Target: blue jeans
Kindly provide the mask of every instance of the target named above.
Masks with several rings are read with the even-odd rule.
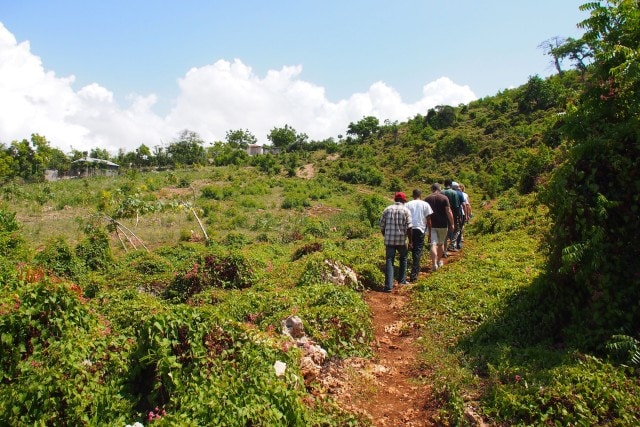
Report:
[[[400,256],[399,282],[404,282],[406,279],[408,253],[408,249],[406,245],[385,245],[386,253],[385,278],[385,289],[390,291],[393,287],[394,279],[394,262],[397,250]]]
[[[417,278],[420,271],[420,262],[425,238],[425,234],[420,229],[414,228],[412,230],[412,266],[410,274],[410,281],[415,282]]]

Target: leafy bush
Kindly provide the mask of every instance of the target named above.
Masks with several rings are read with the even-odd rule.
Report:
[[[306,286],[317,285],[325,283],[325,279],[324,279],[329,271],[329,267],[324,263],[324,255],[320,254],[307,261],[304,271],[297,283],[298,286]]]
[[[554,223],[547,237],[548,256],[547,309],[553,312],[558,320],[570,322],[570,327],[566,328],[567,340],[585,350],[604,351],[604,345],[612,335],[623,333],[637,336],[640,322],[640,277],[634,267],[640,255],[640,226],[638,206],[640,186],[637,163],[640,153],[640,137],[637,131],[640,100],[640,92],[636,89],[640,83],[640,73],[624,71],[637,68],[637,60],[638,12],[628,1],[612,1],[602,5],[596,2],[588,3],[583,8],[591,13],[581,25],[586,34],[574,43],[576,47],[593,54],[593,62],[580,76],[587,80],[576,107],[565,116],[564,135],[568,136],[566,162],[555,169],[543,197]]]
[[[309,419],[308,411],[302,403],[303,383],[295,380],[297,351],[282,351],[279,341],[258,336],[231,322],[219,324],[188,307],[177,308],[171,312],[152,317],[140,328],[142,332],[134,358],[138,362],[132,371],[131,384],[136,385],[135,391],[141,398],[141,408],[168,407],[164,417],[168,423],[176,423],[185,418],[197,424],[225,425],[238,427],[257,424],[276,425],[306,425]],[[273,365],[276,360],[284,361],[288,367],[283,381],[274,381]],[[173,414],[171,408],[179,409],[179,413]]]
[[[371,195],[363,198],[361,203],[362,209],[362,218],[367,221],[372,228],[378,226],[383,211],[390,203],[386,200],[380,196],[376,195]]]
[[[328,237],[328,228],[327,224],[323,221],[315,219],[307,219],[304,224],[303,234],[311,236],[318,238]]]
[[[225,237],[221,243],[229,248],[239,249],[245,246],[250,243],[250,239],[247,235],[240,233],[228,233]]]
[[[384,273],[378,266],[371,264],[362,264],[354,266],[355,271],[357,272],[358,280],[363,286],[366,289],[378,290],[382,290],[384,283]]]
[[[372,326],[368,307],[357,293],[347,287],[328,284],[311,284],[305,288],[305,296],[307,308],[303,309],[300,314],[305,321],[305,328],[312,337],[332,356],[345,357],[358,355],[365,356],[370,354],[369,344],[372,338]]]
[[[371,165],[359,163],[350,163],[339,169],[336,173],[337,178],[342,181],[353,184],[366,184],[372,186],[379,186],[383,183],[384,176],[380,170]]]
[[[367,238],[371,235],[372,231],[367,225],[360,223],[354,224],[348,224],[343,227],[343,234],[345,238],[350,239],[363,239]]]
[[[37,253],[34,259],[35,263],[40,266],[58,276],[77,281],[80,276],[84,271],[84,266],[80,260],[62,237],[58,237],[49,242],[41,252]]]
[[[157,254],[139,250],[137,251],[130,252],[118,263],[126,270],[148,275],[170,272],[173,268],[172,264],[167,259]]]
[[[561,425],[609,425],[615,419],[614,425],[634,425],[640,422],[640,397],[634,392],[638,387],[628,380],[623,371],[589,356],[575,356],[574,360],[563,364],[562,368],[549,370],[545,376],[545,380],[542,384],[536,375],[518,367],[503,367],[491,370],[489,399],[486,403],[488,407],[488,415],[506,422],[525,425],[541,425],[551,422]]]
[[[305,194],[290,194],[284,197],[281,207],[284,209],[298,209],[310,206],[310,202]]]
[[[0,425],[64,424],[83,425],[94,425],[98,422],[110,424],[122,424],[132,408],[122,392],[122,379],[127,367],[121,353],[126,353],[125,342],[119,342],[116,337],[107,338],[109,334],[108,326],[99,323],[82,301],[79,287],[62,283],[52,283],[41,276],[30,275],[36,282],[23,283],[21,287],[12,291],[11,296],[4,292],[0,293],[0,302],[12,301],[10,310],[0,317]]]
[[[292,256],[292,261],[296,261],[306,255],[316,252],[322,251],[323,246],[321,242],[312,242],[305,245],[295,250]]]
[[[226,288],[247,288],[254,284],[255,276],[252,268],[246,258],[238,253],[232,252],[227,255],[208,254],[195,263],[186,271],[178,273],[171,284],[167,288],[164,294],[165,298],[183,302],[187,301],[190,297],[210,287]]]
[[[22,251],[24,250],[24,239],[19,235],[20,225],[16,219],[16,215],[14,212],[10,212],[3,208],[0,208],[0,255],[3,257],[7,257],[12,258],[20,256]]]
[[[201,193],[201,197],[206,198],[204,199],[222,200],[223,198],[222,188],[215,186],[214,186],[208,185],[210,186],[205,186],[200,189]]]
[[[625,335],[614,335],[607,344],[607,348],[612,356],[614,360],[618,360],[622,363],[631,365],[635,367],[640,366],[640,341],[632,337]]]
[[[114,261],[107,233],[101,228],[88,224],[85,228],[86,237],[82,241],[78,243],[75,249],[77,256],[89,270],[99,270],[103,271],[112,265]]]

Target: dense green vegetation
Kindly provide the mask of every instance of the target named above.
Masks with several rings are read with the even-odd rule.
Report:
[[[139,421],[162,425],[365,425],[367,421],[342,411],[325,394],[320,383],[300,370],[302,350],[281,334],[281,321],[292,314],[302,318],[308,336],[335,358],[369,355],[372,331],[361,289],[382,287],[384,256],[376,222],[393,193],[452,177],[468,186],[475,217],[466,230],[464,257],[416,284],[408,313],[420,327],[425,380],[433,384],[441,411],[435,422],[463,425],[466,404],[497,425],[632,425],[640,423],[638,367],[640,360],[640,277],[637,272],[640,179],[638,175],[640,10],[634,0],[586,3],[585,37],[551,46],[548,52],[555,60],[570,59],[576,67],[545,79],[533,75],[523,86],[460,106],[438,106],[403,123],[380,122],[371,116],[349,125],[345,140],[312,141],[289,126],[273,129],[268,138],[280,152],[250,157],[244,149],[256,139],[246,130],[228,131],[226,140],[205,149],[198,135],[186,130],[165,150],[152,151],[145,147],[113,157],[99,149],[88,154],[123,164],[120,176],[43,182],[44,168],[66,171],[81,152],[68,157],[54,149],[39,135],[0,148],[0,425],[124,425]],[[353,270],[359,281],[345,285],[331,284],[328,260]],[[303,165],[312,164],[314,173],[309,179],[295,177]],[[288,364],[284,377],[275,376],[275,361]]]

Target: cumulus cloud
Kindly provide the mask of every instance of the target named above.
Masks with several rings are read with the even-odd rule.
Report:
[[[128,94],[125,99],[127,105],[119,105],[113,92],[97,83],[92,83],[77,90],[73,88],[74,76],[59,77],[52,71],[46,70],[39,57],[31,53],[29,42],[18,43],[13,35],[0,22],[0,142],[7,143],[29,137],[33,132],[43,135],[55,146],[66,152],[72,147],[79,150],[103,147],[114,154],[118,149],[133,150],[143,143],[150,147],[173,140],[182,129],[194,130],[207,142],[224,140],[227,130],[248,129],[263,143],[272,128],[288,125],[316,140],[334,137],[345,132],[349,124],[372,114],[380,120],[402,121],[437,105],[457,105],[477,98],[468,86],[460,86],[444,76],[427,84],[422,88],[422,98],[414,103],[405,103],[397,91],[382,81],[374,82],[365,93],[355,93],[348,98],[332,102],[327,98],[324,88],[301,79],[302,65],[284,66],[279,70],[269,70],[264,77],[256,75],[250,66],[237,59],[231,61],[219,60],[212,64],[188,70],[184,76],[178,79],[179,93],[169,113],[162,117],[152,110],[157,101],[156,95]]]

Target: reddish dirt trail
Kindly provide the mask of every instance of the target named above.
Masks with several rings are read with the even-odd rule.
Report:
[[[375,427],[400,426],[414,427],[433,426],[432,420],[435,410],[430,386],[422,383],[419,378],[423,374],[417,356],[419,350],[415,341],[419,331],[405,319],[404,309],[409,300],[410,286],[396,286],[391,294],[370,291],[364,296],[371,309],[376,339],[374,345],[375,356],[373,361],[384,368],[375,376],[378,383],[376,392],[360,406],[370,415]]]
[[[363,297],[371,309],[373,328],[375,337],[372,346],[372,359],[356,358],[334,361],[326,364],[320,377],[325,390],[344,409],[370,420],[374,427],[422,427],[438,425],[436,420],[439,407],[433,396],[431,386],[422,379],[427,376],[429,367],[422,364],[419,359],[419,346],[416,341],[420,334],[419,328],[412,323],[406,310],[411,298],[413,285],[400,286],[396,284],[392,293],[365,291]],[[429,281],[428,260],[420,273],[419,281]],[[462,253],[454,251],[445,261],[445,265],[455,261]]]

